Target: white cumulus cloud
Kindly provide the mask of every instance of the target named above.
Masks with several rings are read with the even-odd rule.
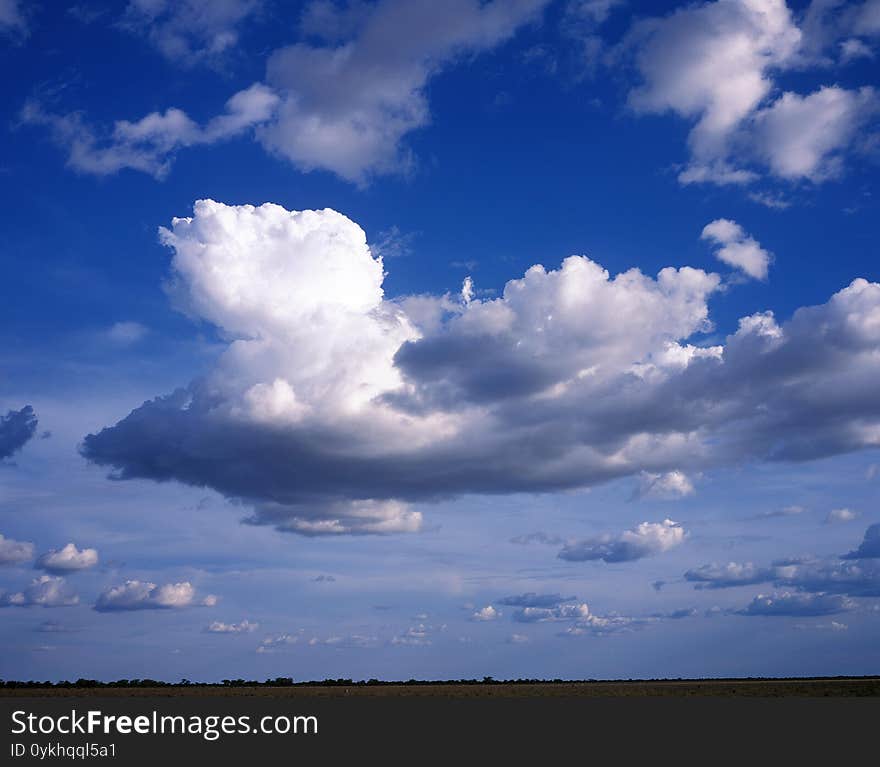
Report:
[[[431,632],[430,628],[423,624],[409,627],[403,632],[394,636],[390,640],[390,644],[397,646],[427,646],[433,644],[430,636]]]
[[[14,565],[31,560],[34,555],[34,544],[30,542],[18,541],[4,536],[0,533],[0,565]]]
[[[859,514],[858,512],[847,508],[839,508],[830,510],[826,517],[826,523],[830,523],[847,522],[852,521],[858,518]]]
[[[775,175],[789,180],[808,179],[817,183],[841,174],[845,153],[851,149],[860,130],[880,109],[880,101],[874,88],[864,87],[857,90],[847,90],[838,86],[825,86],[805,96],[787,92],[765,109],[760,110],[754,117],[752,133],[756,148]]]
[[[550,607],[525,606],[513,614],[513,621],[526,623],[537,622],[556,622],[588,619],[591,614],[587,603],[579,604],[562,604]]]
[[[684,576],[685,580],[696,583],[695,588],[700,589],[706,588],[711,589],[724,588],[756,584],[771,581],[776,575],[774,568],[761,568],[750,562],[744,563],[729,562],[723,565],[713,564],[701,566],[687,571]]]
[[[269,149],[285,157],[303,170],[327,169],[347,180],[363,184],[373,174],[400,171],[412,162],[402,142],[406,135],[431,121],[426,89],[429,80],[446,66],[460,58],[493,48],[513,35],[517,28],[534,18],[548,0],[490,0],[447,0],[443,4],[427,0],[380,0],[355,15],[322,3],[320,13],[311,12],[308,30],[326,39],[315,43],[302,42],[276,50],[268,61],[266,82],[282,96],[282,102],[276,119],[262,130],[261,139]]]
[[[502,613],[493,606],[492,605],[488,605],[475,611],[471,616],[471,620],[481,622],[485,622],[497,620],[501,617]]]
[[[629,95],[630,105],[639,112],[658,113],[671,111],[696,122],[688,138],[692,159],[690,168],[681,176],[684,181],[712,178],[721,182],[742,182],[750,179],[750,172],[730,166],[727,158],[732,137],[740,125],[761,103],[772,88],[771,72],[795,55],[801,36],[784,1],[720,0],[682,7],[665,18],[647,19],[638,24],[633,33],[637,65],[643,81]]]
[[[5,592],[0,595],[0,606],[18,606],[22,607],[39,606],[48,608],[70,606],[79,604],[79,597],[70,590],[64,578],[47,575],[43,575],[33,580],[23,591],[13,593]]]
[[[0,35],[15,38],[22,38],[26,36],[28,32],[28,24],[21,0],[0,0]]]
[[[145,337],[149,331],[147,327],[140,323],[132,321],[121,321],[113,324],[107,331],[106,336],[110,341],[121,346],[127,346],[136,343]]]
[[[362,186],[377,174],[407,172],[416,161],[404,141],[408,134],[431,123],[427,86],[433,77],[455,63],[490,50],[511,38],[522,26],[537,19],[550,0],[381,0],[343,4],[314,0],[303,8],[298,41],[269,52],[265,80],[231,96],[224,113],[199,127],[183,109],[171,108],[150,114],[134,122],[119,119],[110,130],[92,127],[80,113],[55,114],[33,100],[21,111],[21,122],[47,127],[54,142],[68,152],[68,166],[80,172],[107,176],[128,167],[162,178],[169,172],[176,150],[230,139],[256,128],[256,137],[269,152],[286,159],[302,171],[325,170]],[[263,2],[257,0],[130,0],[121,25],[151,41],[163,55],[181,65],[216,64],[238,44],[241,27],[259,14]],[[7,0],[9,27],[14,23],[14,5]],[[0,26],[5,17],[0,5]]]
[[[844,596],[836,594],[782,592],[768,595],[759,594],[743,609],[738,612],[743,615],[777,617],[830,615],[851,610],[855,607],[854,601]]]
[[[111,587],[100,594],[95,604],[95,609],[104,612],[149,609],[172,609],[189,607],[197,604],[195,590],[191,583],[183,582],[160,585],[150,582],[135,580],[128,580],[124,584]]]
[[[683,472],[676,470],[668,472],[658,473],[642,472],[639,478],[639,486],[637,492],[637,497],[642,498],[665,500],[673,500],[693,495],[695,490],[692,480]]]
[[[667,16],[638,21],[625,43],[633,51],[641,82],[629,92],[629,104],[637,113],[675,113],[693,123],[688,139],[689,164],[678,176],[682,183],[744,184],[755,180],[763,171],[785,180],[822,181],[840,172],[845,154],[853,148],[854,139],[878,109],[877,93],[869,87],[852,90],[828,85],[806,95],[790,92],[779,93],[775,80],[782,71],[825,65],[815,54],[816,33],[826,27],[817,14],[806,13],[802,30],[784,0],[719,0],[683,6]],[[813,3],[818,7],[833,7],[838,3]]]
[[[227,101],[225,111],[201,126],[195,122],[181,109],[173,108],[151,113],[135,121],[117,120],[111,129],[95,128],[79,113],[60,114],[48,111],[38,100],[29,100],[20,111],[21,123],[46,127],[53,142],[67,153],[67,165],[78,172],[101,176],[110,175],[125,169],[137,170],[161,179],[168,175],[176,151],[186,147],[213,144],[233,138],[270,119],[278,105],[278,97],[265,85],[257,83],[235,94]]]
[[[78,549],[72,541],[59,550],[51,550],[38,558],[36,566],[52,574],[63,574],[91,568],[98,564],[99,559],[97,550],[93,548]]]
[[[293,645],[299,644],[303,639],[303,631],[297,633],[290,633],[286,632],[265,637],[255,651],[259,654],[269,654]]]
[[[627,562],[665,552],[680,545],[686,537],[686,531],[678,524],[668,518],[659,523],[644,522],[631,529],[615,535],[610,534],[569,543],[560,550],[559,557],[569,561],[582,561],[601,560],[607,562]]]
[[[227,623],[220,621],[213,621],[204,629],[209,633],[230,634],[251,633],[259,628],[259,623],[252,622],[245,619],[237,623]]]
[[[720,218],[711,222],[704,227],[701,235],[702,239],[712,242],[716,247],[715,255],[719,260],[757,280],[766,280],[772,256],[752,237],[747,234],[739,224],[729,219]]]
[[[133,32],[146,35],[147,39],[167,58],[177,64],[211,63],[237,45],[240,25],[260,11],[263,4],[262,0],[130,0],[127,6],[123,24]]]
[[[801,308],[783,322],[767,311],[741,318],[737,331],[709,346],[702,335],[713,329],[708,302],[721,286],[720,276],[689,267],[665,267],[654,277],[632,269],[613,275],[585,256],[569,256],[555,269],[535,264],[494,298],[474,296],[466,303],[451,295],[389,298],[383,293],[384,264],[370,252],[363,229],[335,210],[289,211],[275,204],[230,206],[208,200],[197,202],[191,217],[175,219],[161,239],[172,251],[171,293],[178,308],[218,327],[228,346],[205,377],[145,403],[115,425],[84,438],[82,454],[123,478],[173,480],[215,490],[252,508],[248,521],[306,535],[410,533],[420,529],[423,511],[413,506],[467,493],[509,494],[586,487],[620,477],[642,477],[668,495],[686,494],[688,479],[710,468],[748,461],[805,460],[880,446],[880,324],[880,285],[858,278],[820,305]],[[669,541],[683,533],[677,525],[660,524]]]

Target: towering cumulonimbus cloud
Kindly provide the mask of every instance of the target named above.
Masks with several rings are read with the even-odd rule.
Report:
[[[277,205],[229,206],[208,200],[196,202],[192,217],[176,219],[160,238],[173,251],[171,291],[177,307],[218,327],[229,344],[208,375],[172,393],[144,403],[116,425],[84,438],[82,454],[123,478],[171,480],[215,489],[254,508],[248,521],[308,535],[418,531],[422,516],[410,504],[473,493],[504,494],[585,487],[623,476],[683,476],[738,461],[803,460],[880,446],[880,322],[880,285],[857,278],[823,305],[802,308],[781,325],[769,311],[745,317],[723,342],[707,346],[701,334],[712,329],[708,301],[721,285],[719,276],[689,267],[663,269],[653,278],[634,268],[613,276],[586,256],[570,256],[556,270],[537,265],[506,285],[498,298],[425,296],[390,299],[383,294],[383,262],[371,254],[363,230],[333,210],[290,212]]]

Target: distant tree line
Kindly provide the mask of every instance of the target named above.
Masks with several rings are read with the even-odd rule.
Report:
[[[523,678],[497,680],[490,676],[479,679],[422,680],[416,679],[389,681],[372,678],[367,680],[355,680],[344,678],[304,681],[296,681],[290,677],[278,677],[262,681],[241,679],[225,679],[219,682],[195,682],[185,679],[175,682],[150,679],[122,679],[114,681],[104,681],[81,678],[74,681],[34,681],[0,680],[0,689],[30,689],[57,688],[61,689],[118,688],[173,688],[193,686],[211,688],[252,687],[331,687],[394,686],[420,685],[435,686],[458,685],[536,685],[559,684],[634,684],[687,682],[691,683],[708,682],[790,681],[858,679],[870,680],[878,677],[871,676],[793,677],[702,678],[698,679],[677,678],[625,679],[602,680],[598,679],[586,679],[578,680]]]
[[[114,681],[104,681],[81,678],[74,681],[30,681],[0,680],[0,689],[55,688],[132,688],[187,687],[191,686],[208,687],[272,687],[315,686],[336,687],[341,686],[460,685],[495,684],[533,684],[564,683],[571,680],[553,679],[554,680],[526,679],[496,680],[491,677],[485,677],[481,680],[475,679],[445,680],[426,680],[386,681],[373,678],[366,680],[354,680],[350,678],[342,678],[306,681],[296,681],[290,677],[277,677],[262,681],[239,678],[235,679],[225,679],[219,682],[194,682],[188,679],[172,682],[150,679],[122,679]]]

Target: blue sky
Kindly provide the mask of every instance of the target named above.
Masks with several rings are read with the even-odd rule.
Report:
[[[880,624],[880,393],[880,276],[877,265],[880,3],[725,0],[687,5],[586,0],[480,0],[281,3],[263,0],[46,3],[4,0],[0,12],[5,130],[0,156],[0,251],[4,277],[0,341],[0,678],[359,678],[720,676],[876,673]]]

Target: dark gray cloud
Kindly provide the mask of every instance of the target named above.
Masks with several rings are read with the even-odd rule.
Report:
[[[682,619],[696,616],[698,612],[695,608],[682,608],[667,612],[655,613],[650,617],[671,620],[680,620]]]
[[[658,620],[657,618],[642,618],[612,614],[601,616],[592,614],[577,618],[558,635],[565,637],[596,636],[604,636],[621,633],[627,633],[639,630]]]
[[[0,416],[0,460],[10,457],[24,446],[35,434],[38,422],[32,406],[28,405],[17,411],[11,410],[4,416]]]
[[[857,598],[880,597],[880,562],[876,561],[877,555],[870,555],[880,530],[880,525],[872,525],[867,530],[861,547],[839,558],[791,558],[775,560],[769,567],[761,567],[754,564],[730,562],[725,565],[711,564],[688,570],[684,576],[686,580],[694,583],[696,589],[718,589],[766,583],[770,583],[781,589],[792,589],[804,594],[826,594]]]
[[[43,633],[74,633],[80,631],[81,629],[75,626],[70,626],[54,621],[44,621],[34,629],[36,632]]]
[[[565,597],[557,593],[547,594],[540,594],[532,592],[521,594],[508,596],[497,600],[498,604],[516,607],[534,607],[543,608],[554,607],[562,603],[573,601],[577,598],[574,596]]]
[[[532,543],[536,543],[550,545],[559,545],[564,543],[564,539],[560,536],[546,533],[541,531],[537,531],[532,533],[519,535],[510,539],[510,542],[521,545],[527,545]]]
[[[857,549],[850,552],[842,557],[844,559],[853,559],[880,558],[880,524],[873,524],[867,528],[862,542]]]
[[[695,583],[695,589],[717,589],[762,583],[772,581],[775,576],[775,571],[771,568],[760,568],[751,563],[740,564],[732,562],[725,565],[710,564],[689,570],[684,574],[685,580]]]
[[[738,614],[750,616],[765,616],[780,617],[829,615],[849,611],[855,607],[855,603],[850,599],[841,595],[819,594],[811,594],[784,592],[780,594],[756,596],[744,609],[737,611]]]
[[[640,617],[625,616],[614,613],[599,615],[592,612],[588,604],[584,602],[578,602],[576,597],[564,598],[557,594],[543,594],[528,593],[505,598],[499,603],[520,607],[511,614],[512,621],[519,623],[559,623],[568,624],[562,636],[601,635],[634,630],[658,621],[671,620],[678,620],[696,615],[697,611],[691,608],[686,608]]]
[[[771,510],[746,518],[749,520],[761,520],[777,518],[790,518],[798,516],[802,514],[806,511],[802,506],[796,505],[792,505],[777,509]]]
[[[880,564],[872,561],[844,561],[840,562],[828,561],[816,561],[777,568],[778,576],[776,582],[781,585],[793,587],[808,592],[824,592],[855,597],[880,597]]]

